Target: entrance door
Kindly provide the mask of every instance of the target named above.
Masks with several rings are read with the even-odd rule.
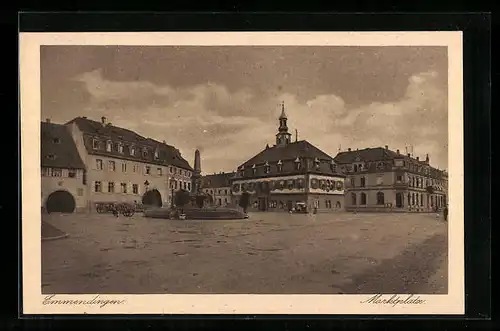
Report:
[[[148,191],[143,195],[142,200],[143,205],[146,205],[160,207],[162,206],[162,200],[161,195],[158,190],[154,189]]]
[[[267,211],[267,199],[263,197],[260,197],[259,200],[259,207],[258,205],[259,211]]]
[[[46,204],[46,209],[48,213],[54,212],[69,213],[73,213],[75,209],[76,205],[75,199],[73,197],[69,192],[65,191],[56,191],[51,193],[47,199]]]
[[[398,208],[402,208],[403,206],[403,197],[402,193],[396,193],[396,207]]]
[[[289,211],[293,209],[293,202],[291,201],[287,201],[287,210]]]

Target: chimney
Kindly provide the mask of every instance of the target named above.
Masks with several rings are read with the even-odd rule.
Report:
[[[348,148],[349,153],[351,150],[351,148]]]
[[[50,118],[46,118],[46,123],[51,123]]]
[[[426,157],[426,162],[428,165],[429,161],[429,154],[427,154]]]
[[[106,125],[106,120],[107,120],[105,116],[101,117],[101,123],[104,125]]]
[[[385,145],[385,149],[388,150],[388,145]]]
[[[165,140],[161,141],[164,142],[162,143],[166,145],[166,141]]]
[[[398,153],[396,154],[400,154],[400,150],[398,148],[396,152]]]

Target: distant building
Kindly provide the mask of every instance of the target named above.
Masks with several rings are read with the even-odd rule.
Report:
[[[446,171],[441,170],[431,167],[428,154],[425,160],[420,160],[419,157],[414,158],[409,154],[401,154],[398,149],[395,153],[387,147],[369,148],[359,150],[350,150],[340,153],[335,157],[335,161],[346,175],[346,192],[345,196],[346,210],[351,211],[416,211],[425,212],[440,208],[447,204],[447,197],[448,175]]]
[[[267,146],[259,153],[238,167],[232,182],[232,191],[234,198],[234,203],[238,203],[242,193],[246,191],[251,194],[251,204],[248,210],[261,211],[288,211],[296,207],[298,203],[306,204],[309,211],[329,212],[342,210],[344,206],[344,179],[332,157],[320,150],[305,140],[292,142],[291,135],[288,131],[286,112],[282,104],[282,111],[279,121],[278,133],[276,135],[276,144],[271,147]]]
[[[208,175],[203,176],[201,180],[202,182],[202,191],[207,194],[211,196],[213,200],[213,204],[217,206],[227,206],[232,204],[232,196],[231,181],[236,173],[233,172],[229,173],[225,173],[221,173]]]
[[[155,206],[169,205],[172,200],[172,193],[182,188],[189,189],[192,169],[176,148],[165,143],[144,137],[132,131],[112,125],[103,116],[100,122],[91,120],[84,117],[78,117],[65,124],[69,130],[87,170],[86,176],[88,188],[86,198],[89,210],[95,210],[96,203],[123,202],[136,202]]]
[[[85,166],[78,152],[75,144],[67,127],[63,125],[48,122],[41,122],[41,196],[42,210],[49,212],[64,212],[68,213],[85,210],[86,204],[86,189]]]

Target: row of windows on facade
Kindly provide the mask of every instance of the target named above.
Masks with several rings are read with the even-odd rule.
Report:
[[[403,160],[399,160],[395,159],[393,164],[397,167],[407,167],[408,164],[408,170],[415,172],[422,173],[425,175],[436,175],[436,173],[432,171],[430,167],[416,165],[410,161],[407,165],[407,162]],[[365,171],[369,169],[372,163],[370,162],[365,163],[361,162],[347,165],[341,168],[347,172],[358,172]],[[381,162],[376,162],[376,170],[384,170],[385,167],[391,166],[393,165],[389,163],[385,163],[380,161]]]
[[[258,182],[254,182],[238,184],[233,184],[233,192],[245,191],[249,190],[247,191],[261,190],[261,191],[281,189],[304,189],[304,179],[290,179],[288,180],[266,181]],[[342,190],[344,185],[343,181],[327,180],[311,178],[310,181],[310,187],[313,189],[321,189],[326,191],[335,190]]]
[[[257,175],[259,173],[259,169],[263,169],[263,174],[267,174],[271,173],[271,165],[266,161],[264,165],[262,166],[258,166],[254,164],[251,168],[252,169],[252,173],[253,175]],[[295,170],[299,170],[303,169],[303,165],[299,158],[295,159],[294,164]],[[276,165],[276,171],[278,172],[282,172],[283,170],[283,164],[281,160],[279,160]],[[316,171],[320,169],[320,164],[321,164],[319,159],[315,159],[314,162]],[[335,173],[337,169],[336,164],[332,162],[331,164],[330,162],[330,169]],[[245,176],[245,168],[242,166],[239,171],[240,175],[241,176]]]
[[[170,182],[170,188],[173,189],[183,189],[189,191],[191,190],[191,183],[189,182],[185,182],[173,180],[171,181]]]
[[[441,186],[442,182],[442,181],[434,179],[425,179],[424,183],[424,178],[418,177],[409,176],[408,179],[408,185],[411,187],[421,188],[425,188],[429,186],[435,186],[433,185]],[[425,182],[425,187],[424,185]]]
[[[212,195],[213,195],[215,191],[217,193],[215,194],[224,195],[222,194],[227,195],[233,193],[231,192],[233,191],[229,190],[229,193],[227,189],[222,190],[222,189],[217,190],[205,189],[205,193],[208,193]]]
[[[103,192],[103,186],[101,181],[96,181],[94,184],[94,192]],[[106,192],[111,193],[118,193],[115,189],[115,183],[113,182],[108,182],[107,188]],[[131,192],[128,192],[128,183],[120,183],[120,193],[124,193],[126,194]],[[137,184],[132,184],[132,194],[139,194],[139,185]]]
[[[42,176],[51,177],[64,177],[73,178],[75,178],[77,173],[77,169],[67,169],[67,172],[59,168],[45,168],[45,167],[41,169],[41,174]]]
[[[287,202],[275,200],[271,200],[269,201],[268,202],[268,208],[274,208],[283,209],[287,210],[293,208],[293,201],[287,201]],[[341,208],[341,204],[339,200],[333,205],[331,200],[326,200],[324,201],[325,205],[325,208],[331,209],[334,208]],[[321,208],[319,200],[315,200],[313,204],[313,207],[317,208]],[[258,208],[258,202],[256,199],[253,203],[253,208]]]
[[[126,146],[122,143],[113,143],[109,139],[105,144],[105,149],[107,152],[111,152],[115,151],[121,154],[125,154],[125,149],[128,149],[128,154],[131,156],[136,156],[138,148],[132,145]],[[98,150],[102,149],[103,142],[98,139],[92,139],[92,146],[94,150]],[[142,156],[147,157],[149,153],[148,147],[142,147]],[[159,159],[159,154],[158,150],[155,150],[154,155],[155,159]]]
[[[410,187],[425,188],[429,186],[429,185],[433,185],[440,184],[440,181],[432,179],[430,180],[426,178],[424,187],[424,179],[419,177],[413,177],[409,176],[408,179],[408,184]],[[378,175],[376,179],[376,185],[383,185],[384,181],[383,180],[383,175]],[[404,183],[404,179],[402,175],[396,175],[396,183]],[[366,177],[360,177],[360,187],[366,187]],[[356,187],[356,181],[354,177],[350,178],[350,183],[351,187]]]
[[[424,194],[414,193],[408,193],[407,196],[408,205],[417,206],[424,206]],[[436,204],[442,205],[444,200],[444,196],[438,196],[430,195],[426,194],[427,200],[427,205],[432,207]],[[378,205],[384,205],[385,201],[384,192],[377,192],[376,199]],[[368,205],[367,197],[366,193],[362,192],[360,194],[360,200],[359,205]],[[351,205],[357,205],[357,193],[351,193]],[[401,195],[402,198],[402,193],[396,193]]]
[[[112,172],[116,171],[116,162],[112,160],[108,161],[108,171],[112,171]],[[103,160],[97,158],[96,163],[96,169],[99,170],[103,170]],[[145,174],[150,175],[151,173],[151,166],[145,166],[144,169]],[[140,166],[136,165],[132,165],[132,172],[136,173],[140,171],[139,170]],[[189,171],[184,171],[179,169],[179,174],[182,175],[184,174],[187,177],[191,176]],[[127,172],[127,163],[123,163],[122,162],[121,167],[122,172]],[[177,168],[173,167],[170,167],[169,170],[171,174],[177,174]],[[162,168],[157,167],[157,175],[162,176],[163,172]]]

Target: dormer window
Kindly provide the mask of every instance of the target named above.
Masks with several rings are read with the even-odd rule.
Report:
[[[53,143],[56,144],[60,144],[60,138],[57,138],[57,137],[53,139]]]
[[[266,174],[270,173],[270,166],[268,162],[266,161],[264,166],[264,170]]]
[[[109,152],[113,151],[112,150],[112,143],[111,141],[107,141],[106,147],[106,151]]]
[[[118,152],[123,154],[124,150],[124,148],[123,144],[119,143],[117,147],[118,147],[117,150],[118,148]]]
[[[294,162],[295,162],[295,166],[296,170],[300,170],[301,166],[301,162],[299,158],[297,157]]]
[[[255,175],[257,173],[257,169],[255,164],[253,164],[252,169],[252,173]]]
[[[47,157],[49,160],[55,160],[56,159],[56,155],[54,154],[48,154]]]
[[[99,141],[97,139],[93,139],[92,143],[93,149],[99,149]]]
[[[159,157],[159,151],[157,150],[155,150],[155,154],[154,155],[155,159],[158,159]]]
[[[135,156],[136,154],[136,148],[133,146],[131,146],[130,149],[130,154],[131,156]]]
[[[143,157],[147,158],[146,157],[148,156],[148,152],[147,148],[144,148],[142,153]]]
[[[277,168],[278,172],[282,172],[283,168],[282,162],[280,159],[277,164]]]
[[[337,169],[337,165],[335,163],[333,159],[330,164],[330,167],[331,171],[335,173]]]
[[[320,160],[318,158],[314,158],[316,159],[314,160],[316,169],[319,169],[320,167]]]
[[[243,178],[244,174],[244,166],[241,166],[240,170],[240,174]]]

